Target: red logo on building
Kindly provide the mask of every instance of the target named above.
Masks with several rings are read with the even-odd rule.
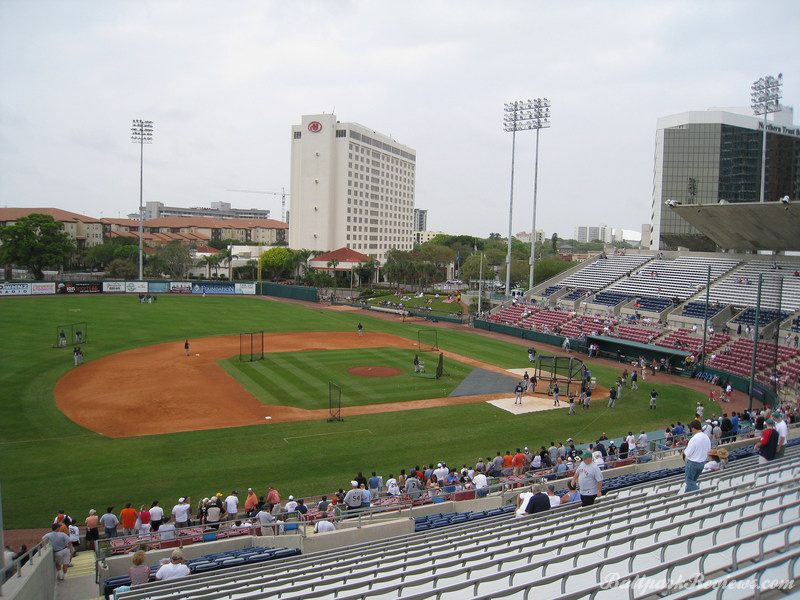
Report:
[[[313,121],[308,124],[308,130],[313,133],[317,133],[321,131],[322,129],[322,124],[317,121]]]

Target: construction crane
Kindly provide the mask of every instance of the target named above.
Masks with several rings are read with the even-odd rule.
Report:
[[[228,192],[243,193],[264,194],[262,195],[281,196],[281,221],[286,222],[285,209],[286,197],[291,195],[286,193],[284,187],[282,187],[281,192],[271,191],[250,190],[232,189],[227,189]]]

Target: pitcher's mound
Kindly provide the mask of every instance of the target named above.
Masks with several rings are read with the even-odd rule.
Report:
[[[372,377],[390,377],[402,374],[402,370],[394,368],[377,366],[360,366],[348,369],[348,373],[359,376]]]

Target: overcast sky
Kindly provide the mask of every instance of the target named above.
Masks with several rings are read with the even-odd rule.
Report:
[[[139,147],[129,142],[131,119],[154,120],[154,142],[144,150],[144,199],[180,206],[206,206],[213,201],[228,201],[235,207],[265,207],[280,219],[280,199],[276,196],[236,193],[225,190],[290,191],[290,129],[305,114],[327,112],[387,134],[417,151],[416,207],[429,210],[429,230],[486,237],[491,232],[508,233],[512,135],[502,130],[503,103],[542,96],[552,101],[551,128],[541,131],[537,228],[571,238],[576,225],[605,224],[637,231],[650,217],[656,119],[679,112],[750,104],[750,84],[762,75],[784,73],[783,104],[793,105],[800,89],[800,4],[797,0],[737,1],[414,1],[1,0],[0,19],[0,205],[14,207],[53,206],[95,217],[119,217],[137,211],[139,194]],[[518,133],[513,233],[531,230],[535,132]]]

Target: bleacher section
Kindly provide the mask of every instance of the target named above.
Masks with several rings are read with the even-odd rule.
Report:
[[[739,338],[731,345],[729,354],[719,354],[712,360],[707,361],[708,366],[745,377],[750,376],[753,347],[753,340],[746,338]],[[779,346],[771,342],[760,341],[758,345],[758,351],[756,362],[757,379],[765,381],[775,366],[778,365],[779,370],[783,369],[782,363],[800,357],[800,349],[786,346]]]
[[[648,327],[642,327],[626,325],[619,325],[617,329],[617,337],[628,340],[646,344],[653,343],[657,338],[661,336],[662,332],[656,328]]]
[[[627,302],[633,299],[633,296],[622,294],[607,292],[599,292],[592,300],[592,304],[600,304],[608,306],[615,306],[623,302]]]
[[[668,299],[677,298],[682,301],[688,299],[706,286],[709,266],[711,267],[711,278],[712,282],[738,265],[740,261],[732,259],[709,257],[683,256],[673,260],[657,259],[611,286],[608,291],[637,296],[656,296]]]
[[[705,319],[706,301],[693,301],[685,304],[682,311],[681,316],[690,318]],[[711,319],[725,308],[717,303],[710,303],[708,310],[708,318]]]
[[[584,269],[569,276],[559,283],[563,286],[596,292],[608,286],[622,277],[643,265],[654,257],[650,255],[632,254],[630,255],[622,255],[610,256],[606,259],[597,260]]]
[[[788,317],[789,313],[785,312],[779,313],[778,309],[772,310],[774,309],[761,308],[758,312],[759,327],[763,327],[779,318],[782,320]],[[733,323],[739,323],[746,325],[754,326],[756,321],[756,308],[749,308],[733,319]]]
[[[188,597],[200,599],[373,599],[554,598],[562,596],[619,598],[628,591],[608,587],[609,576],[632,582],[637,577],[685,581],[698,572],[707,579],[729,577],[731,572],[750,568],[754,574],[786,564],[785,556],[795,556],[800,546],[800,470],[798,446],[787,449],[786,458],[760,467],[754,458],[737,460],[721,473],[702,475],[699,491],[682,495],[683,474],[669,475],[652,482],[622,489],[588,508],[576,503],[517,520],[503,513],[393,538],[251,566],[242,566],[171,582],[147,584],[120,595],[123,600],[137,600]],[[785,568],[785,578],[794,579],[800,566],[796,560]],[[684,588],[672,592],[683,595]]]
[[[683,350],[689,352],[700,352],[703,342],[702,337],[693,334],[690,329],[681,328],[655,341],[655,345]],[[716,333],[706,340],[707,347],[709,354],[730,341],[731,335]]]
[[[300,554],[299,549],[277,549],[266,547],[248,547],[241,549],[209,554],[193,559],[187,559],[186,563],[192,574],[205,573],[247,564],[251,565],[268,561],[281,559]],[[129,586],[131,582],[127,574],[106,579],[104,583],[104,593],[107,599],[112,597],[114,590],[121,586]],[[150,582],[155,581],[155,574],[160,565],[150,565]]]
[[[759,274],[763,274],[762,297],[761,307],[778,310],[780,301],[782,311],[789,313],[800,309],[800,276],[793,276],[798,267],[797,263],[755,260],[745,263],[719,282],[711,285],[710,300],[723,304],[755,308],[757,300]],[[772,268],[776,266],[781,269]]]

